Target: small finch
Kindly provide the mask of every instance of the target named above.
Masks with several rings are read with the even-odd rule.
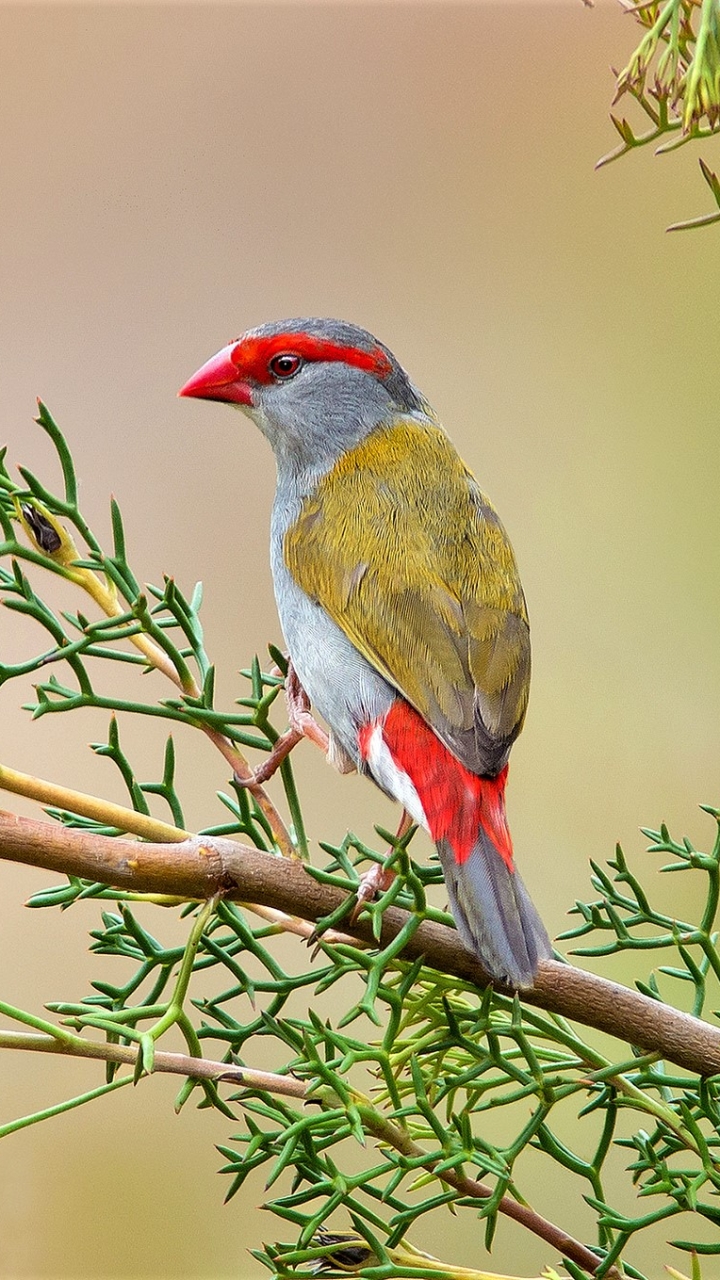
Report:
[[[391,352],[361,327],[333,319],[293,319],[250,330],[209,359],[182,388],[180,395],[223,401],[243,410],[269,440],[277,462],[277,487],[271,523],[271,559],[277,606],[295,677],[330,729],[330,756],[370,776],[436,843],[458,932],[492,978],[513,989],[532,986],[539,960],[553,954],[547,934],[516,870],[505,808],[508,755],[525,719],[530,677],[530,641],[526,606],[513,551],[497,513],[443,431],[430,407]]]

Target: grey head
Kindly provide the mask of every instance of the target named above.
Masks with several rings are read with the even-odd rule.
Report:
[[[291,472],[320,474],[381,423],[398,414],[429,418],[432,412],[390,350],[364,329],[345,321],[323,318],[297,318],[270,323],[247,331],[206,362],[180,391],[180,395],[224,401],[238,407],[250,416],[272,445],[280,474]]]

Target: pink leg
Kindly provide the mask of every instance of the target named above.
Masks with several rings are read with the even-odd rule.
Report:
[[[354,909],[351,918],[354,920],[365,903],[372,900],[375,896],[389,888],[395,878],[396,872],[384,863],[377,863],[361,877],[357,892],[357,905]],[[413,820],[407,812],[403,810],[399,825],[396,834],[396,839],[400,839],[411,827]],[[387,856],[390,857],[393,851],[391,850]]]
[[[285,685],[288,714],[292,732],[297,734],[297,742],[303,737],[308,738],[327,755],[329,748],[329,735],[319,726],[310,712],[310,700],[299,679],[291,662],[289,662]]]
[[[246,778],[235,777],[236,784],[244,787],[261,785],[271,778],[295,746],[304,738],[308,738],[327,755],[329,747],[329,736],[317,723],[310,712],[310,701],[296,674],[293,665],[289,661],[285,684],[285,693],[290,729],[278,738],[265,761]]]

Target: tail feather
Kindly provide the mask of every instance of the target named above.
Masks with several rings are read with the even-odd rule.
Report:
[[[541,920],[517,871],[510,869],[483,828],[469,856],[460,864],[447,840],[441,840],[437,845],[454,919],[463,942],[476,954],[491,977],[514,990],[533,986],[539,961],[552,956],[551,944]]]
[[[552,956],[552,948],[545,929],[514,866],[513,849],[505,811],[506,766],[494,777],[476,775],[454,756],[423,718],[404,699],[396,697],[384,719],[364,726],[359,735],[360,755],[378,784],[403,804],[407,811],[427,828],[438,849],[458,931],[468,947],[475,952],[492,978],[516,990],[533,986],[539,960]]]

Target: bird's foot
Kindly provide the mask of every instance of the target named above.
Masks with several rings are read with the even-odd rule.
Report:
[[[292,664],[289,660],[285,684],[285,692],[290,730],[298,735],[297,742],[303,737],[307,738],[322,750],[324,754],[328,754],[330,743],[328,734],[315,720],[310,711],[310,700],[297,675]]]
[[[302,686],[291,662],[289,662],[285,681],[285,695],[290,728],[276,740],[271,751],[263,763],[244,776],[234,773],[235,784],[246,789],[262,785],[272,777],[293,749],[304,737],[315,743],[327,756],[329,749],[329,736],[316,722],[310,711],[310,701],[306,692]]]
[[[377,863],[361,876],[356,895],[357,901],[352,913],[351,920],[353,923],[357,918],[364,905],[389,888],[396,876],[396,872],[384,863]]]
[[[354,922],[365,904],[375,898],[378,894],[383,893],[391,886],[397,874],[393,868],[387,864],[395,851],[391,848],[386,856],[387,860],[376,864],[361,876],[356,894],[357,901],[351,916],[351,921]],[[413,819],[404,809],[396,834],[396,840],[400,840],[413,824]]]
[[[297,743],[301,740],[303,735],[291,728],[277,739],[266,759],[261,764],[244,776],[234,773],[234,780],[236,785],[243,788],[251,788],[263,785],[274,775]]]

